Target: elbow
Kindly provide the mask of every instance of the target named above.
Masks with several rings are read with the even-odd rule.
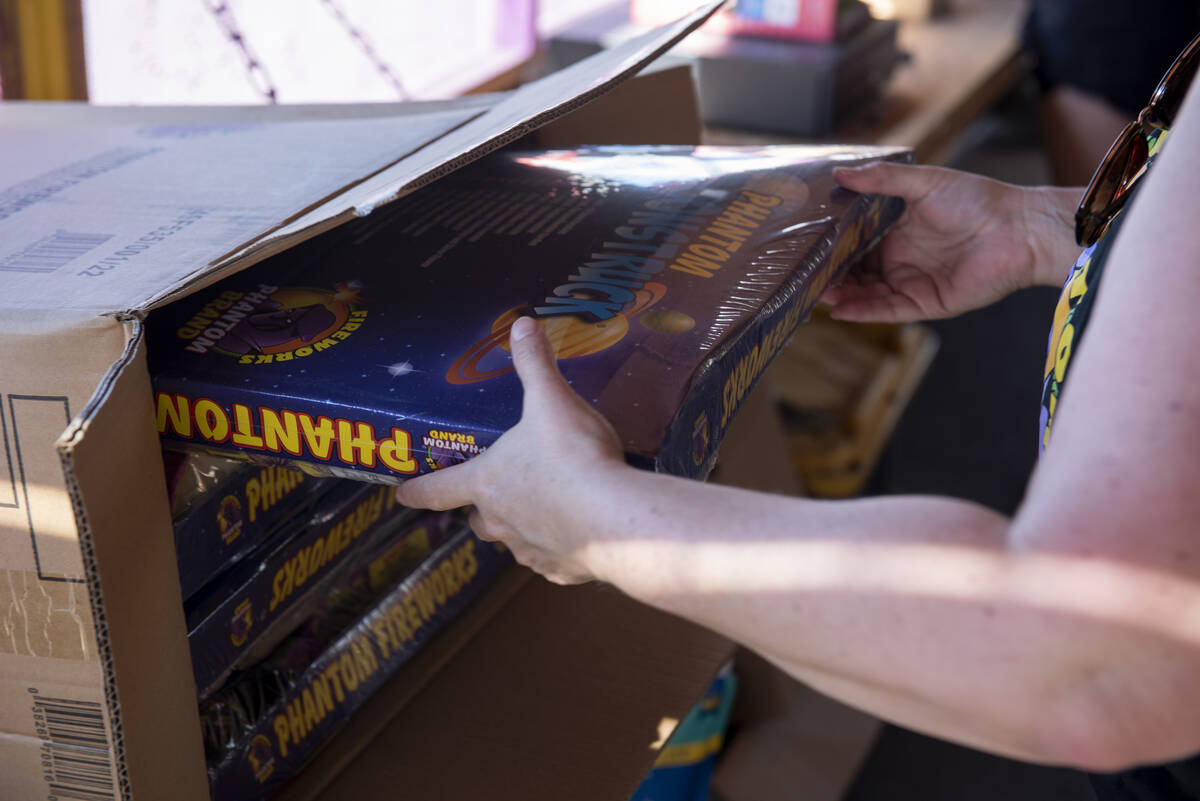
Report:
[[[1144,686],[1117,694],[1106,691],[1104,671],[1095,671],[1094,675],[1040,706],[1038,717],[1029,730],[1034,736],[1033,749],[1049,763],[1096,773],[1112,773],[1140,766],[1168,763],[1200,753],[1200,728],[1187,712],[1192,706],[1187,699],[1187,693],[1171,694],[1164,697]]]
[[[1099,721],[1083,730],[1074,725],[1067,725],[1060,721],[1048,721],[1039,726],[1041,730],[1034,751],[1042,756],[1045,763],[1095,773],[1114,773],[1147,763],[1142,746],[1124,739],[1105,729]]]

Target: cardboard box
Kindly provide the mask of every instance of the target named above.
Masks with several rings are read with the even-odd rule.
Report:
[[[208,794],[171,523],[153,418],[141,319],[146,312],[403,194],[576,108],[632,73],[703,20],[713,3],[679,23],[507,95],[336,116],[331,110],[172,111],[0,106],[0,329],[3,333],[0,484],[0,765],[0,798],[12,801],[71,797],[198,801]],[[730,653],[724,639],[597,588],[558,590],[515,570],[505,575],[381,691],[291,791],[291,797],[357,797],[373,788],[409,788],[420,797],[524,798],[554,793],[582,799],[626,796],[649,768],[662,719],[682,717]],[[613,96],[585,129],[602,142],[629,112]],[[695,120],[663,118],[664,142],[688,129],[696,142]],[[672,91],[688,92],[689,82],[675,80]]]

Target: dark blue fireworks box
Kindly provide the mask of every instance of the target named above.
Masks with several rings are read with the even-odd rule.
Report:
[[[716,446],[742,400],[830,281],[878,240],[903,209],[898,199],[858,195],[835,186],[831,168],[880,159],[909,160],[908,150],[855,147],[751,148],[616,146],[545,152],[499,152],[406,197],[151,314],[147,339],[159,432],[167,441],[273,461],[291,459],[316,474],[350,475],[388,482],[451,465],[481,452],[520,418],[521,392],[506,345],[510,326],[522,314],[542,321],[568,382],[613,423],[633,464],[682,475],[704,475],[714,463]]]
[[[331,479],[312,478],[301,471],[278,466],[253,466],[242,461],[196,453],[185,455],[164,451],[164,460],[175,467],[172,485],[173,524],[182,594],[185,600],[194,596],[209,582],[260,547],[294,516],[301,515],[337,482]]]
[[[294,521],[286,531],[194,599],[187,607],[188,636],[197,688],[201,698],[214,691],[235,668],[260,658],[302,618],[311,613],[311,606],[328,592],[331,585],[340,584],[365,552],[377,561],[381,542],[386,552],[394,536],[400,542],[409,534],[421,534],[424,542],[436,545],[446,538],[453,515],[422,515],[405,530],[417,513],[397,505],[391,488],[355,482],[343,482],[324,497],[310,513]]]
[[[212,796],[216,801],[266,799],[286,783],[368,699],[500,574],[512,559],[501,545],[480,542],[464,524],[433,554],[374,601],[364,613],[299,666],[286,655],[202,707]]]

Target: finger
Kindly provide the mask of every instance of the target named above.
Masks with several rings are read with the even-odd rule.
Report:
[[[845,296],[845,290],[840,286],[835,285],[826,288],[818,299],[817,304],[823,306],[836,306]]]
[[[818,302],[827,306],[835,306],[860,299],[864,297],[876,297],[881,286],[890,291],[878,275],[853,273],[847,275],[837,284],[827,287],[819,298]]]
[[[834,283],[826,287],[819,299],[820,303],[827,305],[835,305],[854,293],[860,286],[873,286],[881,281],[880,263],[878,257],[872,258],[878,249],[867,254],[862,259],[841,273]]]
[[[930,191],[941,176],[941,170],[933,167],[901,164],[881,161],[858,167],[838,167],[834,169],[833,176],[836,182],[842,187],[863,193],[889,195],[912,201],[922,197]]]
[[[873,298],[866,296],[841,302],[830,310],[830,317],[836,320],[865,323],[883,322],[890,323],[907,323],[929,318],[914,302],[905,296],[890,293],[885,296]]]
[[[561,586],[572,586],[586,583],[592,579],[589,577],[570,573],[556,572],[552,571],[542,573],[543,577],[551,583]]]
[[[473,504],[475,500],[472,481],[476,467],[473,460],[429,474],[407,480],[396,489],[396,498],[399,503],[410,508],[427,509],[443,511]]]
[[[514,366],[525,391],[526,407],[532,399],[543,397],[547,394],[570,390],[559,370],[549,341],[544,331],[531,317],[521,317],[513,323],[510,333],[510,345]]]
[[[834,305],[866,298],[880,297],[894,291],[891,286],[878,275],[865,274],[848,278],[839,284],[826,290],[822,295],[822,300]]]

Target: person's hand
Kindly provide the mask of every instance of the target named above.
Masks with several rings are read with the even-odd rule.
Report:
[[[821,298],[835,319],[863,322],[906,322],[949,317],[993,303],[1016,290],[1040,282],[1041,272],[1066,271],[1074,259],[1070,221],[1071,197],[1058,191],[1028,189],[949,169],[879,162],[859,168],[838,168],[833,175],[841,186],[858,192],[896,196],[906,200],[906,211],[881,243]]]
[[[597,501],[590,490],[614,470],[628,470],[620,443],[611,425],[569,386],[557,368],[547,336],[532,318],[520,318],[511,326],[510,343],[515,368],[525,390],[521,420],[482,455],[462,464],[405,482],[397,490],[397,500],[408,507],[444,510],[474,504],[470,525],[481,539],[503,541],[520,562],[559,584],[580,583],[594,577],[586,562],[586,543],[579,541],[579,526],[571,522]]]

